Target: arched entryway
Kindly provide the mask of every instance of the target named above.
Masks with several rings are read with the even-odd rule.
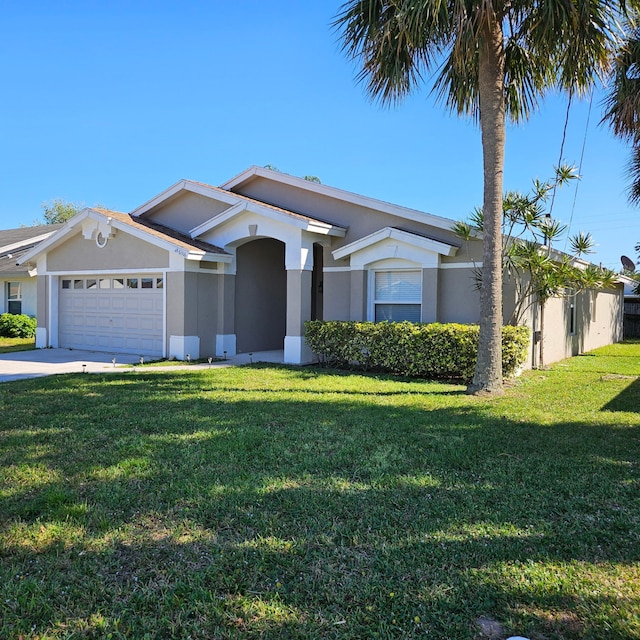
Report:
[[[285,243],[274,239],[262,238],[240,245],[236,250],[235,307],[236,352],[243,353],[282,349],[286,332],[287,278],[285,267]]]

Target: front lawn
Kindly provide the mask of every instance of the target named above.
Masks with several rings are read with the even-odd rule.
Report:
[[[527,372],[498,400],[465,396],[463,386],[300,368],[266,366],[169,372],[151,369],[101,375],[70,375],[0,384],[0,637],[4,639],[147,638],[324,638],[328,639],[421,638],[466,640],[524,635],[534,640],[640,638],[640,343],[616,346],[561,363],[546,372]]]
[[[14,338],[0,337],[0,354],[21,351],[31,350],[35,349],[35,338]]]

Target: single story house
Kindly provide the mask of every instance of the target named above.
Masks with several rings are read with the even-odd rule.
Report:
[[[482,256],[481,240],[462,241],[454,232],[452,220],[370,198],[254,165],[219,187],[183,179],[128,214],[88,207],[19,259],[22,265],[37,272],[37,347],[66,347],[171,357],[180,359],[284,349],[284,362],[301,363],[313,360],[304,338],[304,322],[309,319],[342,320],[399,320],[474,323],[479,321],[479,304],[471,272]],[[622,292],[622,288],[547,304],[545,349],[547,362],[622,339]],[[505,286],[504,316],[508,318],[515,302],[508,282]]]
[[[37,307],[37,289],[34,269],[27,265],[17,265],[18,260],[42,241],[49,237],[63,225],[57,224],[51,225],[40,225],[0,231],[0,284],[2,295],[0,301],[0,313],[26,314],[36,317]]]

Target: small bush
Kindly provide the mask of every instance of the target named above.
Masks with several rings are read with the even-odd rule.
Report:
[[[322,364],[342,368],[355,365],[368,369],[380,370],[407,376],[434,378],[459,378],[468,381],[472,379],[477,357],[479,326],[473,325],[432,323],[428,324],[327,321],[310,321],[305,323],[307,343]],[[504,326],[503,331],[502,351],[503,357],[503,374],[507,377],[514,375],[525,361],[530,334],[528,327]]]
[[[32,338],[35,336],[37,323],[35,318],[24,314],[13,314],[5,313],[0,315],[0,336],[12,338]]]

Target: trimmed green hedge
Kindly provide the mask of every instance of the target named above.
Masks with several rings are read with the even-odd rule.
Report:
[[[381,322],[309,321],[305,323],[306,342],[322,364],[342,368],[355,365],[367,369],[379,370],[407,376],[433,378],[461,378],[467,382],[472,379],[476,361],[479,330],[478,325],[448,324],[435,323],[421,324],[406,322],[397,323]],[[526,359],[530,335],[529,327],[504,326],[503,331],[503,373],[505,377],[513,376]]]
[[[14,314],[4,313],[0,315],[0,336],[12,338],[31,338],[35,336],[37,323],[36,318],[23,314]]]

